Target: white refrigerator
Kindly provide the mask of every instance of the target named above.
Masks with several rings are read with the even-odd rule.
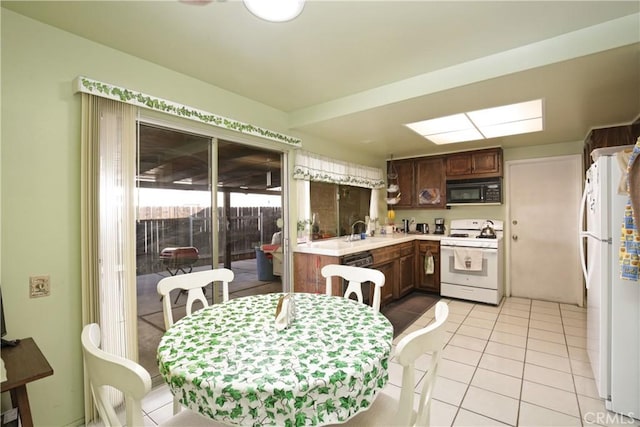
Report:
[[[628,196],[617,192],[622,174],[615,153],[627,147],[616,147],[596,150],[592,153],[593,163],[587,172],[582,202],[580,220],[582,224],[580,242],[582,265],[587,291],[587,349],[599,396],[606,400],[606,409],[635,418],[640,418],[640,283],[621,279],[618,254],[624,211]],[[583,220],[586,216],[586,228]]]

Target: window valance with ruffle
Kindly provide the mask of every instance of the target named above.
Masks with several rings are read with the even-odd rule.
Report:
[[[293,179],[322,182],[376,189],[385,187],[385,183],[382,169],[371,167],[335,160],[301,150],[296,153],[293,172]]]

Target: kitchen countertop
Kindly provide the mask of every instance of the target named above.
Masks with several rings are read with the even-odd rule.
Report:
[[[331,256],[342,256],[383,247],[416,240],[425,240],[438,241],[447,236],[440,234],[406,233],[395,233],[392,235],[368,237],[363,240],[347,241],[347,236],[328,239],[319,240],[297,245],[293,252]]]

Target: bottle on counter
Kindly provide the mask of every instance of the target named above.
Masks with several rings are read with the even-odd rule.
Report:
[[[377,219],[374,219],[368,218],[367,223],[367,235],[373,237],[377,233],[378,229]]]
[[[313,213],[312,218],[311,228],[312,238],[314,240],[316,240],[320,238],[320,227],[319,223],[318,214],[317,213]]]

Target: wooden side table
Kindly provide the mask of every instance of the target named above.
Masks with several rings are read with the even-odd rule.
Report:
[[[12,403],[18,407],[21,422],[23,427],[33,427],[33,422],[26,387],[27,383],[52,375],[53,375],[53,370],[44,356],[32,338],[26,338],[21,340],[15,347],[4,347],[1,353],[7,372],[7,380],[1,383],[1,392],[9,391],[11,394]]]

